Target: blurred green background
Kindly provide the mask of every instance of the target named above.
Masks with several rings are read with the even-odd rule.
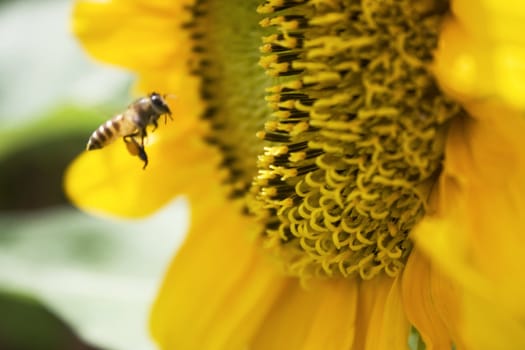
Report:
[[[153,217],[139,221],[122,221],[90,217],[69,205],[62,192],[62,175],[67,164],[84,149],[88,137],[99,124],[130,102],[129,92],[133,77],[127,72],[89,59],[68,30],[73,0],[2,0],[0,4],[0,312],[0,350],[53,349],[155,349],[147,334],[147,315],[164,271],[178,245],[187,226],[187,207],[182,199],[176,200]]]

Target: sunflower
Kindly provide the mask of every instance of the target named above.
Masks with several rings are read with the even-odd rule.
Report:
[[[522,35],[525,6],[517,1],[503,5],[496,1],[392,0],[236,0],[224,1],[112,0],[108,2],[77,1],[74,12],[74,31],[92,57],[132,70],[138,77],[136,92],[162,91],[178,96],[171,104],[174,122],[160,127],[147,139],[150,164],[145,172],[118,142],[101,151],[84,153],[70,166],[65,179],[67,194],[76,205],[90,212],[137,218],[151,213],[177,195],[184,194],[191,205],[191,226],[186,241],[171,263],[151,314],[151,333],[161,349],[408,349],[410,334],[418,334],[428,349],[525,349],[525,275],[520,268],[525,212],[525,98],[525,40]]]

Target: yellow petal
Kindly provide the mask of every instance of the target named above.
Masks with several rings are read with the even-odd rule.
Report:
[[[442,87],[450,94],[459,99],[464,99],[468,96],[482,97],[490,94],[492,90],[493,78],[493,73],[491,69],[485,69],[481,67],[490,67],[490,58],[485,54],[489,48],[482,46],[486,43],[477,43],[470,33],[457,21],[453,20],[449,20],[444,23],[442,31],[440,35],[438,49],[435,54],[434,67],[434,72]]]
[[[460,232],[455,241],[455,247],[447,248],[452,257],[459,256],[468,257],[468,265],[495,282],[500,289],[510,289],[521,288],[520,296],[525,294],[525,284],[515,282],[525,280],[520,267],[520,251],[525,242],[525,223],[522,219],[525,214],[525,140],[525,115],[495,103],[487,102],[465,106],[476,119],[466,118],[454,122],[448,137],[443,174],[438,192],[439,202],[438,214],[447,226],[445,233],[452,229]],[[513,298],[513,302],[522,302]]]
[[[466,290],[463,303],[464,321],[458,328],[462,330],[464,341],[470,349],[483,350],[503,349],[508,350],[520,350],[525,349],[525,331],[523,323],[523,318],[516,318],[509,314],[509,310],[500,307],[500,303],[496,300],[490,300],[485,298],[470,290]]]
[[[94,57],[100,60],[125,67],[134,70],[140,70],[146,67],[157,68],[177,64],[184,65],[183,57],[189,57],[187,53],[191,48],[184,32],[180,29],[183,21],[187,20],[188,11],[184,11],[182,1],[176,7],[174,2],[163,1],[157,0],[153,2],[139,1],[124,1],[126,0],[104,2],[102,1],[76,1],[73,13],[73,31],[83,44],[85,49]]]
[[[456,0],[452,5],[455,17],[450,19],[444,23],[435,58],[435,72],[438,79],[444,89],[461,101],[474,98],[497,97],[510,104],[520,108],[525,107],[525,101],[523,97],[525,93],[525,38],[523,34],[525,27],[525,7],[523,2],[518,0],[509,1],[484,0],[480,1],[464,0]]]
[[[310,331],[304,341],[303,350],[314,350],[323,348],[330,349],[349,349],[355,338],[355,323],[357,311],[356,305],[358,292],[357,284],[355,280],[343,280],[337,281],[323,281],[319,288],[322,294],[321,301],[315,313],[315,317],[310,327]]]
[[[432,269],[427,259],[423,256],[419,250],[415,249],[410,255],[402,277],[402,295],[406,313],[409,320],[417,329],[426,345],[426,350],[447,350],[452,348],[452,342],[449,331],[439,314],[440,308],[437,303],[443,298],[435,298],[431,290]],[[441,304],[449,305],[449,309],[456,310],[453,305],[457,305],[459,301],[455,300],[447,300],[447,302]]]
[[[418,227],[417,231],[419,243],[441,267],[445,267],[447,273],[454,281],[439,274],[431,273],[430,291],[438,313],[452,336],[457,349],[472,349],[481,350],[500,349],[517,350],[525,348],[525,331],[522,321],[523,309],[510,309],[505,306],[506,302],[504,297],[498,296],[497,285],[490,283],[467,266],[465,262],[447,253],[439,243],[444,235],[461,234],[457,229],[448,225],[443,225],[443,220],[427,220]],[[423,234],[426,238],[437,234],[439,239],[420,239]],[[431,247],[432,243],[438,243]]]
[[[507,0],[503,2],[498,0],[452,0],[452,12],[457,19],[464,24],[467,29],[475,35],[483,38],[487,41],[494,42],[508,41],[523,44],[525,43],[525,39],[522,34],[524,24],[522,23],[525,16],[525,3],[520,0]]]
[[[337,350],[350,349],[354,340],[355,328],[355,320],[357,308],[357,284],[355,280],[341,280],[310,281],[306,288],[301,286],[297,280],[284,291],[267,317],[253,341],[251,348],[264,350],[269,349],[292,349],[301,350],[328,349]]]
[[[428,292],[435,307],[436,314],[432,319],[440,318],[448,331],[448,336],[452,339],[454,344],[457,349],[470,349],[466,344],[460,325],[462,324],[462,310],[464,299],[463,289],[437,266],[432,263],[429,279]],[[446,350],[451,348],[441,342]]]
[[[190,235],[170,266],[151,315],[151,328],[153,336],[161,349],[246,349],[248,343],[281,290],[289,281],[285,278],[280,276],[274,266],[260,256],[257,246],[247,239],[247,234],[257,229],[252,223],[251,218],[239,215],[239,208],[230,203],[220,199],[220,193],[215,191],[199,198],[190,198],[190,202],[197,204],[192,206],[192,223]]]
[[[182,193],[204,193],[208,188],[219,182],[222,176],[218,169],[220,157],[216,151],[203,143],[201,139],[205,129],[205,125],[196,121],[196,115],[180,113],[185,110],[183,101],[179,101],[172,108],[174,120],[165,125],[161,123],[156,131],[149,134],[146,147],[150,163],[144,171],[142,167],[142,161],[137,157],[131,156],[126,149],[124,142],[118,140],[103,149],[84,152],[69,167],[65,176],[65,190],[67,195],[74,204],[84,210],[94,213],[108,213],[119,216],[136,217],[148,215],[169,201],[175,196]]]
[[[437,201],[436,213],[424,219],[414,232],[416,242],[463,290],[461,305],[461,321],[458,326],[467,346],[478,349],[502,348],[509,349],[519,349],[525,347],[525,326],[522,321],[525,317],[525,278],[522,267],[522,248],[525,244],[525,180],[525,118],[523,114],[495,102],[486,101],[482,103],[464,105],[474,118],[463,118],[454,122],[448,136],[443,173],[436,193]]]
[[[404,311],[404,307],[401,298],[401,277],[393,278],[384,275],[380,275],[371,280],[363,281],[360,286],[359,297],[359,308],[357,322],[358,327],[356,343],[353,349],[374,350],[389,350],[408,349],[409,324]]]

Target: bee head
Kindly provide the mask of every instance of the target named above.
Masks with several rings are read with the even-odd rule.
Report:
[[[154,92],[150,94],[150,99],[154,109],[160,114],[171,114],[171,112],[163,97],[159,94],[155,92]]]

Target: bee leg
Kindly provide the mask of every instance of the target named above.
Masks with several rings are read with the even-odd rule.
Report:
[[[123,136],[123,138],[126,143],[135,142],[136,142],[135,138],[140,135],[141,135],[140,132],[137,132]]]
[[[154,127],[153,127],[152,131],[155,131],[157,129],[158,125],[157,119],[152,119],[152,123]]]
[[[173,119],[171,115],[171,113],[166,113],[164,114],[165,118],[165,124],[167,124],[168,117],[170,120],[174,120]]]
[[[141,159],[144,163],[143,169],[145,169],[148,164],[148,157],[147,155],[143,144],[139,144],[134,135],[128,135],[123,138],[129,153],[132,155],[137,156]]]
[[[145,129],[142,129],[132,134],[127,135],[123,137],[124,141],[128,144],[134,143],[137,147],[141,147],[144,148],[144,140],[146,136],[147,138],[147,133]],[[140,146],[136,139],[138,137],[140,137]],[[133,155],[134,155],[138,154],[137,153],[136,151]]]
[[[145,169],[148,164],[148,159],[147,155],[145,151],[144,143],[144,139],[147,135],[146,131],[144,128],[140,133],[141,138],[141,142],[140,146],[138,145],[137,144],[139,151],[138,155],[140,159],[144,161],[143,171]],[[154,124],[155,128],[157,126],[155,122]]]
[[[138,155],[140,159],[144,162],[143,168],[141,169],[145,170],[145,169],[148,164],[148,157],[143,146],[139,146],[139,151]]]
[[[143,147],[144,145],[144,140],[147,136],[146,128],[141,128],[143,129],[140,129],[136,132],[132,134],[128,135],[128,136],[132,137],[135,141],[136,143],[136,138],[139,137],[140,137],[140,143]]]

